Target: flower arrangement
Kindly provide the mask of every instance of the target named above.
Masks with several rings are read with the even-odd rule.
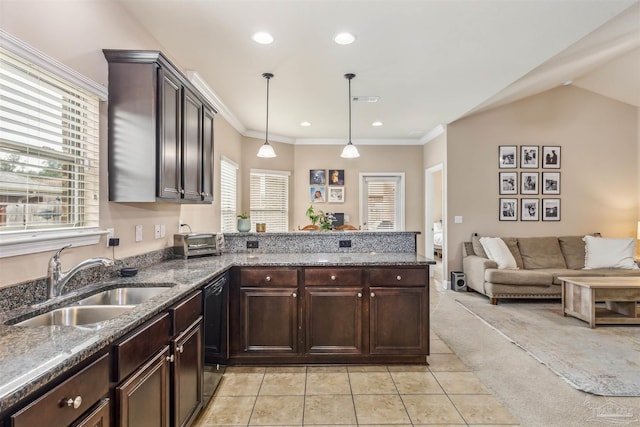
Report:
[[[333,223],[335,220],[335,216],[331,213],[326,213],[321,210],[316,211],[312,204],[306,211],[306,215],[309,219],[313,225],[319,225],[322,230],[331,230],[333,227]]]

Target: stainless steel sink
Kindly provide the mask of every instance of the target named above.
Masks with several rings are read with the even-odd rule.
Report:
[[[169,290],[169,287],[121,287],[100,292],[80,300],[73,304],[82,306],[91,305],[133,305],[140,304],[153,297]]]
[[[135,307],[134,305],[95,305],[91,306],[82,306],[64,307],[47,312],[15,324],[17,326],[77,326],[94,324],[118,317],[120,315]]]

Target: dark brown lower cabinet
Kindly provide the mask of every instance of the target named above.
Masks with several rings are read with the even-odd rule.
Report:
[[[110,427],[110,399],[106,398],[101,401],[94,410],[93,410],[82,419],[73,424],[72,427]]]
[[[188,329],[172,340],[172,344],[174,359],[173,364],[172,385],[173,426],[183,427],[189,425],[197,416],[202,407],[203,385],[203,324],[202,317],[199,317]]]
[[[169,394],[170,347],[166,345],[146,363],[137,370],[115,389],[115,394],[119,409],[117,421],[119,427],[168,427],[170,417]]]
[[[362,287],[328,288],[313,287],[306,289],[306,314],[305,318],[306,346],[306,352],[312,354],[325,354],[329,353],[346,354],[362,354],[362,319],[363,291]]]

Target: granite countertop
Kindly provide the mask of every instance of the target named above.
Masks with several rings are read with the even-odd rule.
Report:
[[[194,258],[188,260],[176,259],[159,263],[139,271],[138,275],[130,278],[119,277],[94,284],[34,307],[28,306],[0,313],[0,413],[54,378],[103,349],[152,317],[176,303],[192,291],[199,288],[212,278],[235,266],[343,266],[390,265],[426,265],[436,263],[427,258],[411,253],[307,253],[269,254],[257,253],[225,254],[221,256]],[[26,316],[36,311],[47,311],[80,299],[85,295],[99,290],[123,286],[167,286],[169,290],[148,300],[115,319],[86,327],[64,326],[23,327],[4,325],[9,320]]]

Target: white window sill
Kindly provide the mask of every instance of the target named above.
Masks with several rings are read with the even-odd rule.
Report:
[[[82,246],[94,245],[99,243],[101,235],[106,234],[107,231],[94,228],[55,230],[41,230],[23,231],[14,233],[0,234],[0,258],[37,253],[60,249],[63,246],[70,244],[75,247]]]

